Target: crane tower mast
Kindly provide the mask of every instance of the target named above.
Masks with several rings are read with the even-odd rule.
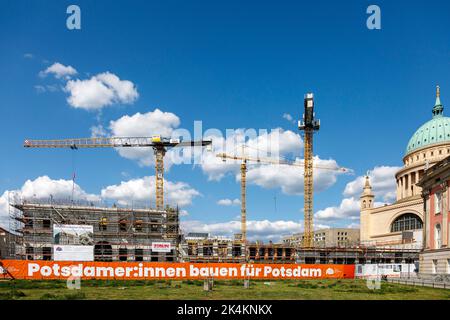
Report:
[[[313,136],[314,132],[319,130],[320,126],[320,120],[315,120],[314,105],[314,95],[311,93],[306,93],[304,100],[304,108],[303,121],[299,121],[299,130],[303,131],[304,135],[304,236],[303,247],[313,247],[313,192],[314,194],[313,185],[313,170],[314,166],[313,161]]]

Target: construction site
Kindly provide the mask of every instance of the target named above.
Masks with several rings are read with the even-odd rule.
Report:
[[[53,199],[23,199],[13,194],[10,198],[10,237],[7,258],[30,260],[58,260],[61,252],[64,248],[59,241],[62,237],[74,239],[66,243],[75,246],[66,258],[75,258],[77,250],[85,250],[88,255],[77,258],[102,261],[191,262],[231,262],[325,264],[392,263],[414,263],[418,261],[420,248],[391,245],[381,245],[370,243],[360,243],[358,233],[352,241],[341,241],[345,237],[337,237],[338,241],[330,243],[321,242],[325,233],[315,234],[313,220],[313,177],[314,169],[348,172],[346,168],[316,165],[313,161],[313,134],[320,129],[320,121],[315,118],[313,93],[305,94],[303,119],[299,121],[298,128],[303,133],[304,143],[304,159],[300,161],[289,161],[282,159],[256,157],[248,156],[243,145],[241,154],[218,153],[216,156],[224,161],[240,161],[241,205],[241,233],[235,234],[233,239],[217,237],[201,234],[195,236],[183,234],[180,228],[179,208],[172,208],[164,203],[164,156],[168,149],[178,147],[211,147],[212,141],[208,140],[192,141],[183,141],[156,136],[148,137],[126,137],[69,139],[61,140],[25,140],[24,148],[65,148],[75,150],[81,148],[106,148],[141,147],[152,148],[155,154],[156,204],[154,208],[131,206],[107,205],[85,201]],[[246,180],[247,166],[249,162],[303,167],[304,185],[304,232],[300,235],[288,237],[283,242],[275,243],[250,242],[247,238]],[[85,229],[91,238],[89,242],[92,253],[88,252],[86,247],[78,246],[82,240],[78,239],[76,234],[69,235],[70,228]],[[55,236],[56,228],[67,229]]]

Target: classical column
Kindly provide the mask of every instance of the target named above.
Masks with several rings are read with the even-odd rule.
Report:
[[[410,172],[408,175],[408,190],[407,194],[408,196],[412,196],[413,195],[412,190],[412,184],[413,186],[412,179],[412,175]]]
[[[401,186],[402,192],[402,198],[405,198],[405,182],[406,184],[405,178],[407,177],[403,176],[402,175],[401,181],[402,179],[402,188]]]

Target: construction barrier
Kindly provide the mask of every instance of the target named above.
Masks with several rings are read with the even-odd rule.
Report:
[[[354,278],[355,265],[331,265],[309,264],[249,264],[227,263],[168,263],[146,262],[86,262],[52,261],[8,260],[1,260],[0,266],[3,270],[3,276],[8,276],[17,279],[33,279],[37,280],[78,278],[87,279],[147,280],[160,279],[188,280],[211,278],[220,279],[269,279],[273,280],[294,279],[331,279]]]

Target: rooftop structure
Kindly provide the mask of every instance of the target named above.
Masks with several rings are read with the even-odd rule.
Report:
[[[313,246],[321,248],[330,247],[347,247],[359,244],[359,229],[349,228],[328,228],[314,231],[313,236]],[[288,244],[299,247],[303,246],[303,242],[305,238],[304,233],[298,233],[283,238],[282,241],[284,244]]]

